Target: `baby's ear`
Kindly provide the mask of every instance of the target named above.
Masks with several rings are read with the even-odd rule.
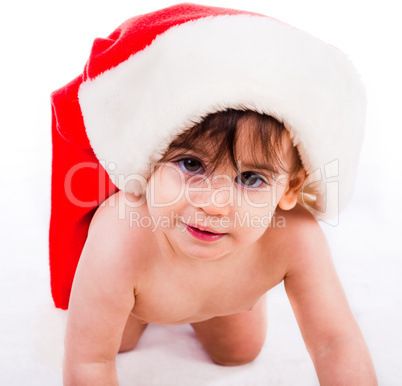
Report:
[[[288,185],[284,193],[278,203],[278,206],[283,210],[289,210],[295,207],[297,200],[298,195],[301,189],[306,178],[306,173],[304,169],[305,168],[301,168],[296,175],[289,180]]]

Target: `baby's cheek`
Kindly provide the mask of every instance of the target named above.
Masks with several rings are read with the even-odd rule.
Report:
[[[148,205],[155,208],[168,208],[178,203],[184,194],[185,183],[182,175],[176,168],[166,165],[156,171],[153,176],[152,176],[148,185],[147,194]]]
[[[273,216],[274,210],[270,207],[266,207],[268,208],[250,209],[237,214],[235,218],[237,224],[241,224],[243,229],[252,231],[258,233],[264,233],[269,226]]]
[[[251,194],[242,197],[243,201],[242,204],[237,206],[237,213],[235,214],[235,218],[237,225],[241,225],[243,229],[247,229],[258,235],[258,233],[262,234],[269,227],[276,209],[278,200],[270,190],[266,194],[260,193]]]
[[[281,192],[275,192],[271,186],[261,191],[245,190],[237,203],[237,207],[241,208],[246,211],[256,216],[265,215],[270,212],[274,211],[278,203],[279,199],[277,196],[281,196]]]

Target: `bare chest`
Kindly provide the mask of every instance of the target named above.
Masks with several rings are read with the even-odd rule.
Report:
[[[228,315],[252,309],[259,299],[271,288],[280,282],[284,278],[269,271],[268,265],[264,265],[256,263],[243,266],[234,267],[222,265],[217,265],[215,269],[202,270],[162,266],[152,271],[136,297],[136,303],[132,314],[144,323],[151,323],[172,325],[196,322],[209,319],[213,317]]]

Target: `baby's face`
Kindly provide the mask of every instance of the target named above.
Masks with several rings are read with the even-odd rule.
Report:
[[[154,223],[159,224],[158,232],[163,232],[176,249],[188,256],[200,259],[216,259],[252,244],[260,238],[269,225],[273,214],[289,182],[289,175],[284,172],[274,174],[262,155],[250,142],[253,138],[248,131],[253,129],[245,124],[240,130],[239,138],[237,142],[238,170],[234,169],[229,159],[212,170],[208,154],[200,149],[186,150],[177,150],[171,154],[167,160],[156,168],[150,179],[147,190],[147,204]],[[291,168],[292,158],[292,144],[286,132],[283,139],[282,164],[287,171]]]

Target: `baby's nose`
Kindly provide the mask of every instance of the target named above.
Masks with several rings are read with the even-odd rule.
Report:
[[[223,176],[222,177],[210,179],[205,179],[200,183],[195,186],[190,187],[188,191],[188,201],[194,206],[202,209],[206,212],[212,215],[228,215],[231,206],[233,206],[233,183],[227,177]]]

